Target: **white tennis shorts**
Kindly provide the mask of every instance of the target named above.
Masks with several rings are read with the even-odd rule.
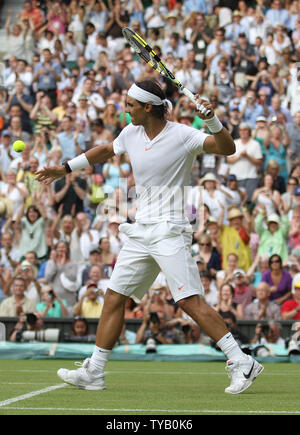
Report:
[[[126,296],[134,295],[141,299],[149,289],[161,270],[164,273],[174,300],[176,301],[197,294],[203,297],[204,291],[200,278],[198,268],[191,254],[192,230],[191,225],[179,225],[168,222],[163,222],[156,224],[143,224],[139,223],[131,224],[126,223],[120,225],[119,231],[127,235],[128,238],[120,252],[113,272],[108,287],[113,290]]]

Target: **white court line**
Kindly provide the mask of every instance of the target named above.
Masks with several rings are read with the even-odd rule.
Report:
[[[200,410],[170,409],[131,409],[123,408],[119,409],[113,408],[61,408],[45,407],[41,408],[27,407],[6,407],[3,409],[20,410],[49,411],[64,412],[64,411],[87,412],[134,412],[132,413],[141,412],[149,413],[180,414],[186,413],[197,414],[258,414],[300,414],[300,410],[290,411],[286,411],[282,410],[278,411],[272,410],[260,410],[256,411],[238,410]]]
[[[68,384],[63,383],[58,385],[48,387],[41,390],[35,391],[19,396],[9,399],[0,402],[0,407],[3,407],[12,403],[14,403],[22,400],[29,399],[35,396],[55,390],[61,388],[65,387]]]

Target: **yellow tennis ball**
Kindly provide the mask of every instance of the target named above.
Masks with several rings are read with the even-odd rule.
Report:
[[[13,144],[13,147],[14,151],[19,152],[20,152],[24,151],[25,147],[25,143],[24,142],[20,140],[16,140]]]

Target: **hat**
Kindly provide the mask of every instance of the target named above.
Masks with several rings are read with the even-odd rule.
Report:
[[[300,186],[296,186],[294,189],[294,195],[298,195],[296,196],[300,195]]]
[[[218,181],[216,177],[213,173],[207,173],[201,180],[200,184],[202,185],[207,181],[213,181],[217,182]]]
[[[169,14],[168,12],[167,18],[174,18],[178,19],[178,17],[176,13],[174,12],[170,12]]]
[[[98,284],[95,282],[91,282],[87,285],[87,289],[91,287],[98,287]]]
[[[241,14],[239,10],[235,10],[233,13],[233,16],[241,16]]]
[[[237,208],[232,208],[228,213],[228,220],[229,220],[233,219],[237,217],[241,217],[242,218],[244,216],[242,212]]]
[[[82,94],[82,95],[79,96],[79,100],[88,100],[88,97],[87,96]]]
[[[265,116],[259,116],[256,118],[256,122],[263,121],[261,122],[266,122],[267,121]]]
[[[53,290],[53,287],[51,285],[47,284],[45,285],[41,285],[41,292],[44,293],[48,292]]]
[[[292,283],[292,293],[294,293],[295,289],[296,288],[300,288],[300,273],[297,273],[294,277]]]
[[[161,283],[157,283],[155,284],[151,287],[153,290],[158,290],[166,287]]]
[[[242,276],[246,276],[246,272],[242,269],[235,269],[233,275],[234,279],[235,278],[242,275]]]
[[[112,105],[115,106],[115,102],[113,100],[109,100],[106,102],[106,106],[108,105]]]
[[[37,267],[33,265],[29,262],[27,260],[23,260],[21,263],[21,267],[25,269],[26,268],[31,268],[31,269],[33,272],[35,277],[37,276],[38,272],[38,271]]]
[[[278,224],[280,223],[280,219],[278,215],[275,213],[270,214],[267,218],[267,223],[274,222]]]
[[[246,122],[241,122],[239,126],[239,129],[246,129],[246,128],[250,130],[250,131],[252,130],[251,125]]]
[[[215,218],[211,216],[210,215],[207,221],[207,225],[211,223],[215,223],[218,224],[218,220]]]
[[[12,137],[12,136],[11,132],[7,129],[5,130],[3,130],[1,136],[3,137],[4,136],[8,136]]]

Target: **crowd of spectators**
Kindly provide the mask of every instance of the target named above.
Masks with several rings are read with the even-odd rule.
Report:
[[[19,316],[18,329],[27,322],[23,313],[34,312],[38,319],[63,316],[85,318],[101,316],[104,295],[125,237],[118,229],[122,222],[135,222],[134,180],[127,156],[115,156],[106,163],[70,174],[47,187],[35,181],[35,171],[46,165],[58,164],[91,148],[111,142],[130,121],[125,105],[127,90],[134,81],[150,78],[160,82],[173,105],[168,120],[180,122],[207,132],[206,123],[197,116],[191,103],[168,82],[137,58],[122,36],[121,28],[128,25],[146,38],[182,83],[194,92],[210,100],[217,115],[235,140],[236,153],[228,158],[212,155],[197,155],[191,176],[187,213],[194,230],[192,250],[198,265],[206,301],[220,313],[231,328],[241,319],[278,322],[283,319],[300,320],[300,2],[290,0],[225,1],[211,0],[106,0],[26,0],[22,10],[17,16],[10,10],[6,23],[5,67],[1,71],[0,108],[0,176],[0,212],[1,234],[0,269],[0,316]],[[195,343],[205,339],[201,331],[175,304],[162,271],[142,300],[129,298],[124,318],[140,318],[142,323],[135,337],[123,330],[120,343],[143,343],[151,336],[158,343]],[[11,149],[11,142],[21,138],[26,144],[25,151],[18,155]],[[78,322],[79,335],[87,336],[85,321]]]

